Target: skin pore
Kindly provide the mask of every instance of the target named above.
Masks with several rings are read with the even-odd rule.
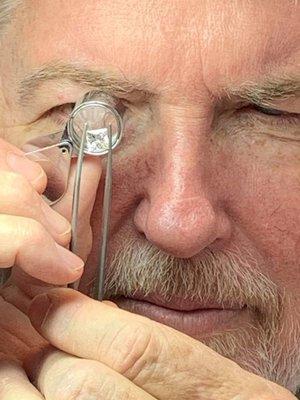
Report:
[[[132,1],[70,2],[55,0],[50,3],[26,1],[16,15],[16,22],[8,28],[1,50],[0,125],[2,137],[18,146],[37,134],[52,132],[63,127],[72,106],[81,95],[90,90],[103,90],[121,99],[125,108],[125,138],[114,158],[114,184],[107,297],[127,297],[118,301],[120,305],[138,313],[148,313],[140,300],[184,311],[211,305],[237,310],[232,317],[207,323],[206,329],[197,317],[172,318],[171,312],[155,310],[151,316],[206,342],[220,353],[235,360],[242,366],[294,390],[299,381],[299,276],[300,171],[299,72],[299,7],[290,1],[230,1]],[[98,234],[101,217],[101,182],[91,218],[93,241],[89,224],[90,205],[81,215],[81,255],[87,262],[80,289],[88,294],[94,280],[98,249]],[[17,274],[14,281],[26,291]],[[69,207],[58,211],[68,216]],[[130,303],[131,297],[136,297],[136,303]]]

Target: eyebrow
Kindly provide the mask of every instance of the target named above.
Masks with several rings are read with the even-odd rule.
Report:
[[[145,82],[128,80],[124,77],[120,77],[111,71],[98,71],[79,67],[73,64],[51,63],[34,71],[25,77],[20,83],[18,91],[19,101],[23,106],[30,102],[35,96],[36,91],[46,82],[58,80],[62,80],[104,91],[110,94],[119,95],[126,95],[138,92],[142,94],[143,98],[147,98],[156,94],[153,90],[151,91]],[[277,77],[274,76],[257,83],[257,82],[248,81],[238,86],[226,87],[222,88],[217,96],[218,100],[246,102],[252,103],[258,105],[269,105],[278,100],[286,100],[292,97],[296,97],[300,95],[300,77],[294,76],[288,76],[283,74]]]
[[[260,83],[250,81],[243,83],[240,87],[225,88],[224,90],[227,100],[234,99],[258,105],[262,105],[269,106],[273,103],[280,100],[282,101],[300,96],[300,77],[294,76],[281,76],[277,77],[273,76],[266,79]]]
[[[27,75],[20,83],[18,91],[19,98],[19,102],[24,105],[30,102],[34,97],[36,92],[44,83],[57,80],[71,82],[82,86],[86,86],[109,93],[123,95],[139,92],[145,96],[148,96],[152,94],[143,82],[130,81],[124,77],[119,77],[111,71],[98,71],[79,67],[73,64],[51,63],[40,68]]]

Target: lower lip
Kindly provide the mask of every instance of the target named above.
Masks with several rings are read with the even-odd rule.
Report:
[[[239,309],[202,309],[190,311],[179,311],[170,309],[147,302],[125,298],[114,299],[114,301],[120,308],[136,314],[142,315],[162,324],[169,326],[190,336],[198,339],[231,329],[236,328],[245,319],[245,315],[247,310],[246,307]]]

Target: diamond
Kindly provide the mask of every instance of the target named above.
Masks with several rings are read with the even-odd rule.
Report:
[[[91,129],[87,131],[86,142],[86,147],[89,152],[94,153],[98,153],[99,151],[103,151],[107,150],[109,146],[108,129],[106,128],[102,128],[98,129]]]

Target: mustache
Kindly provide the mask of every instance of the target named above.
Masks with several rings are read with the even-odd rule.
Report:
[[[213,301],[221,304],[246,306],[262,315],[271,313],[277,320],[282,311],[282,296],[277,285],[261,272],[253,257],[245,251],[232,250],[228,251],[218,251],[204,250],[201,255],[188,259],[180,259],[162,251],[148,242],[136,238],[128,240],[120,246],[111,259],[106,273],[105,288],[105,297],[110,298],[123,296],[132,297],[137,293],[144,296],[152,294],[158,294],[167,301],[171,301],[175,297],[197,302],[206,302]]]

